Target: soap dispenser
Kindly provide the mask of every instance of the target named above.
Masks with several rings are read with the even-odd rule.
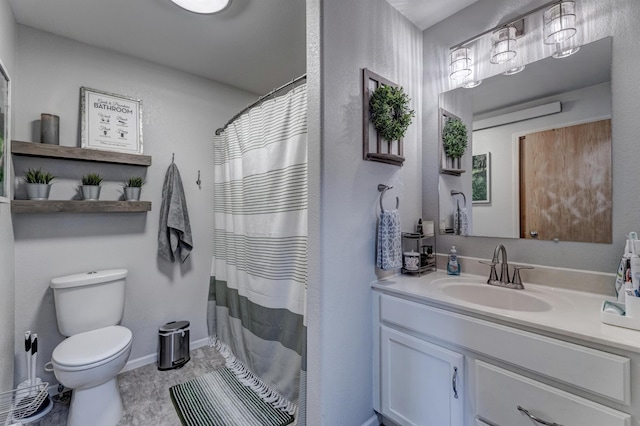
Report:
[[[455,246],[452,246],[452,247],[449,254],[447,268],[447,273],[450,275],[460,275],[460,266],[457,260],[457,252]]]

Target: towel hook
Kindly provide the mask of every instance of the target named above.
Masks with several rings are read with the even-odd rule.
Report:
[[[381,212],[385,212],[383,205],[383,199],[384,193],[388,190],[393,188],[393,186],[389,186],[382,184],[378,184],[378,191],[381,192],[380,197],[380,204]],[[400,208],[399,207],[399,197],[396,197],[396,209]]]
[[[175,153],[172,153],[172,164],[174,164]]]
[[[462,195],[463,199],[463,208],[466,208],[466,197],[464,193],[459,191],[453,190],[451,190],[451,196],[460,195]],[[458,206],[459,208],[459,203]]]
[[[201,179],[200,170],[198,170],[198,172],[196,184],[198,185],[199,189],[201,189],[201,182],[202,184]]]

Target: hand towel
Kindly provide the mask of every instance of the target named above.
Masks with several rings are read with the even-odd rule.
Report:
[[[378,224],[377,247],[377,255],[376,266],[381,269],[386,270],[400,268],[402,264],[401,229],[399,211],[397,210],[386,210],[381,212]]]
[[[468,227],[469,225],[467,209],[463,208],[458,210],[454,216],[454,228],[455,232],[459,235],[466,236],[468,235]]]
[[[169,167],[165,177],[162,194],[162,203],[160,213],[160,224],[158,238],[158,254],[171,263],[177,257],[184,263],[189,256],[193,248],[192,237],[188,212],[184,191],[179,171],[174,162]]]

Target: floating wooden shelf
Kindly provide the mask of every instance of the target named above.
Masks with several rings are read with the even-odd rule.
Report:
[[[441,174],[446,174],[450,175],[459,176],[466,171],[463,169],[457,169],[445,168],[441,168],[440,171]]]
[[[379,162],[396,165],[398,166],[402,166],[404,161],[405,161],[405,157],[392,154],[388,154],[368,153],[365,158],[366,160]]]
[[[146,166],[150,166],[152,162],[152,156],[98,150],[92,149],[62,146],[45,144],[34,142],[12,141],[11,148],[12,154],[17,155],[74,160],[135,165]]]
[[[55,213],[59,212],[78,213],[115,213],[122,212],[126,213],[145,212],[150,211],[152,203],[149,201],[96,201],[74,200],[13,200],[11,203],[11,211],[14,213]]]

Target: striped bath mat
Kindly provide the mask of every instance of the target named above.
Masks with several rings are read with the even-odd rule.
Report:
[[[284,426],[293,422],[293,417],[263,401],[252,390],[241,384],[233,373],[227,367],[222,367],[212,372],[182,384],[169,388],[172,401],[184,426]]]

